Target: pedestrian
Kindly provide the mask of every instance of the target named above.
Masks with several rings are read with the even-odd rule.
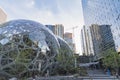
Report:
[[[116,73],[116,78],[119,78],[119,76],[117,72]]]
[[[48,77],[49,77],[49,70],[47,70],[47,72],[45,76]]]
[[[110,77],[111,73],[109,67],[107,70],[107,75],[109,75]]]

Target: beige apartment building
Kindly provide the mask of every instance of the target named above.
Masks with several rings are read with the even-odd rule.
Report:
[[[0,24],[5,22],[7,20],[7,16],[5,12],[0,8]]]
[[[70,47],[74,52],[75,53],[76,52],[76,48],[74,43],[73,42],[73,34],[69,32],[65,32],[67,33],[64,33],[64,39],[68,44]]]

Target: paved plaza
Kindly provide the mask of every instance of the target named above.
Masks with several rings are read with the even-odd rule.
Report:
[[[90,69],[87,70],[88,76],[81,76],[77,77],[71,76],[61,76],[47,77],[39,77],[34,80],[120,80],[120,79],[118,79],[114,76],[109,76],[102,71],[103,70],[95,70],[97,69],[93,70],[88,70]],[[34,79],[30,79],[28,80],[32,80]]]
[[[116,76],[110,76],[104,73],[103,70],[99,70],[95,69],[96,70],[87,70],[87,72],[89,76],[88,78],[86,77],[82,80],[120,80],[120,79],[116,78]]]

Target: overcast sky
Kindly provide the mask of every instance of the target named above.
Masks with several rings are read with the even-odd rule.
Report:
[[[75,31],[75,42],[78,42],[79,44],[77,44],[77,51],[80,52],[81,52],[80,50],[80,29],[83,25],[84,24],[82,10],[81,0],[0,0],[0,7],[5,11],[8,16],[7,15],[8,20],[7,18],[8,21],[14,19],[29,19],[37,21],[44,25],[47,24],[63,24],[65,28],[66,33],[68,31],[72,31],[72,27],[79,26],[79,28],[76,28]]]

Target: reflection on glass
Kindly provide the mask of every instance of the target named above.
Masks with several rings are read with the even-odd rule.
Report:
[[[9,41],[7,38],[3,38],[5,39],[0,40],[0,43],[3,45],[7,44]]]

